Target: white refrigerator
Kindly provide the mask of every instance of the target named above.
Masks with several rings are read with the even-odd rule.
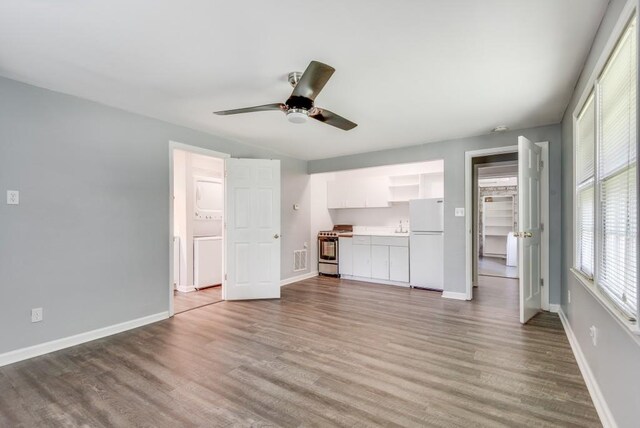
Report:
[[[444,201],[441,197],[433,199],[418,199],[409,201],[410,211],[410,286],[415,287],[442,290],[443,284],[444,256],[443,258]]]

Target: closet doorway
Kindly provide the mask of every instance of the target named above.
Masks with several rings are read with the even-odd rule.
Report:
[[[515,233],[518,229],[518,172],[517,153],[510,153],[497,156],[489,161],[479,158],[486,163],[476,163],[475,168],[475,191],[474,216],[476,235],[475,252],[477,256],[475,276],[487,276],[507,278],[518,278],[518,245]]]
[[[176,143],[171,146],[171,169],[172,249],[172,285],[171,302],[172,314],[177,314],[222,301],[225,243],[224,239],[225,185],[225,155]]]

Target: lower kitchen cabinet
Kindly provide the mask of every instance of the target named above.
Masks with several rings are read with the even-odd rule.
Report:
[[[349,276],[353,275],[353,247],[352,243],[353,239],[350,237],[340,237],[339,240],[339,274]]]
[[[389,246],[379,245],[371,245],[371,277],[375,279],[389,280]]]
[[[393,281],[405,282],[409,282],[409,247],[403,247],[389,246],[389,279]]]
[[[396,285],[409,285],[409,241],[408,237],[354,235],[353,238],[339,238],[339,271],[342,276],[359,280]]]
[[[359,277],[370,278],[372,273],[371,266],[371,245],[363,245],[354,243],[352,247],[353,253],[353,276]]]

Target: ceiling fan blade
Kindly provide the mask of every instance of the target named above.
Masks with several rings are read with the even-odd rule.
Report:
[[[291,95],[293,97],[299,96],[314,100],[318,94],[322,89],[335,71],[336,70],[332,67],[317,61],[311,61],[311,62],[296,85]]]
[[[287,109],[286,105],[281,103],[273,103],[275,104],[270,104],[258,106],[236,109],[232,110],[218,111],[213,114],[220,115],[230,115],[244,113],[264,111],[269,111],[273,110],[286,111]]]
[[[314,107],[309,113],[309,117],[313,118],[320,121],[328,124],[346,131],[355,128],[357,124],[346,119],[328,110],[320,108]]]

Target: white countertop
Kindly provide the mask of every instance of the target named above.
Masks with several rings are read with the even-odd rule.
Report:
[[[359,233],[353,233],[353,236],[376,236],[395,237],[409,237],[409,233],[407,232],[398,233],[394,232],[363,232]]]
[[[408,231],[400,233],[395,232],[395,228],[389,227],[372,227],[354,226],[354,229],[352,235],[357,236],[374,236],[397,237],[409,237],[409,233]]]

